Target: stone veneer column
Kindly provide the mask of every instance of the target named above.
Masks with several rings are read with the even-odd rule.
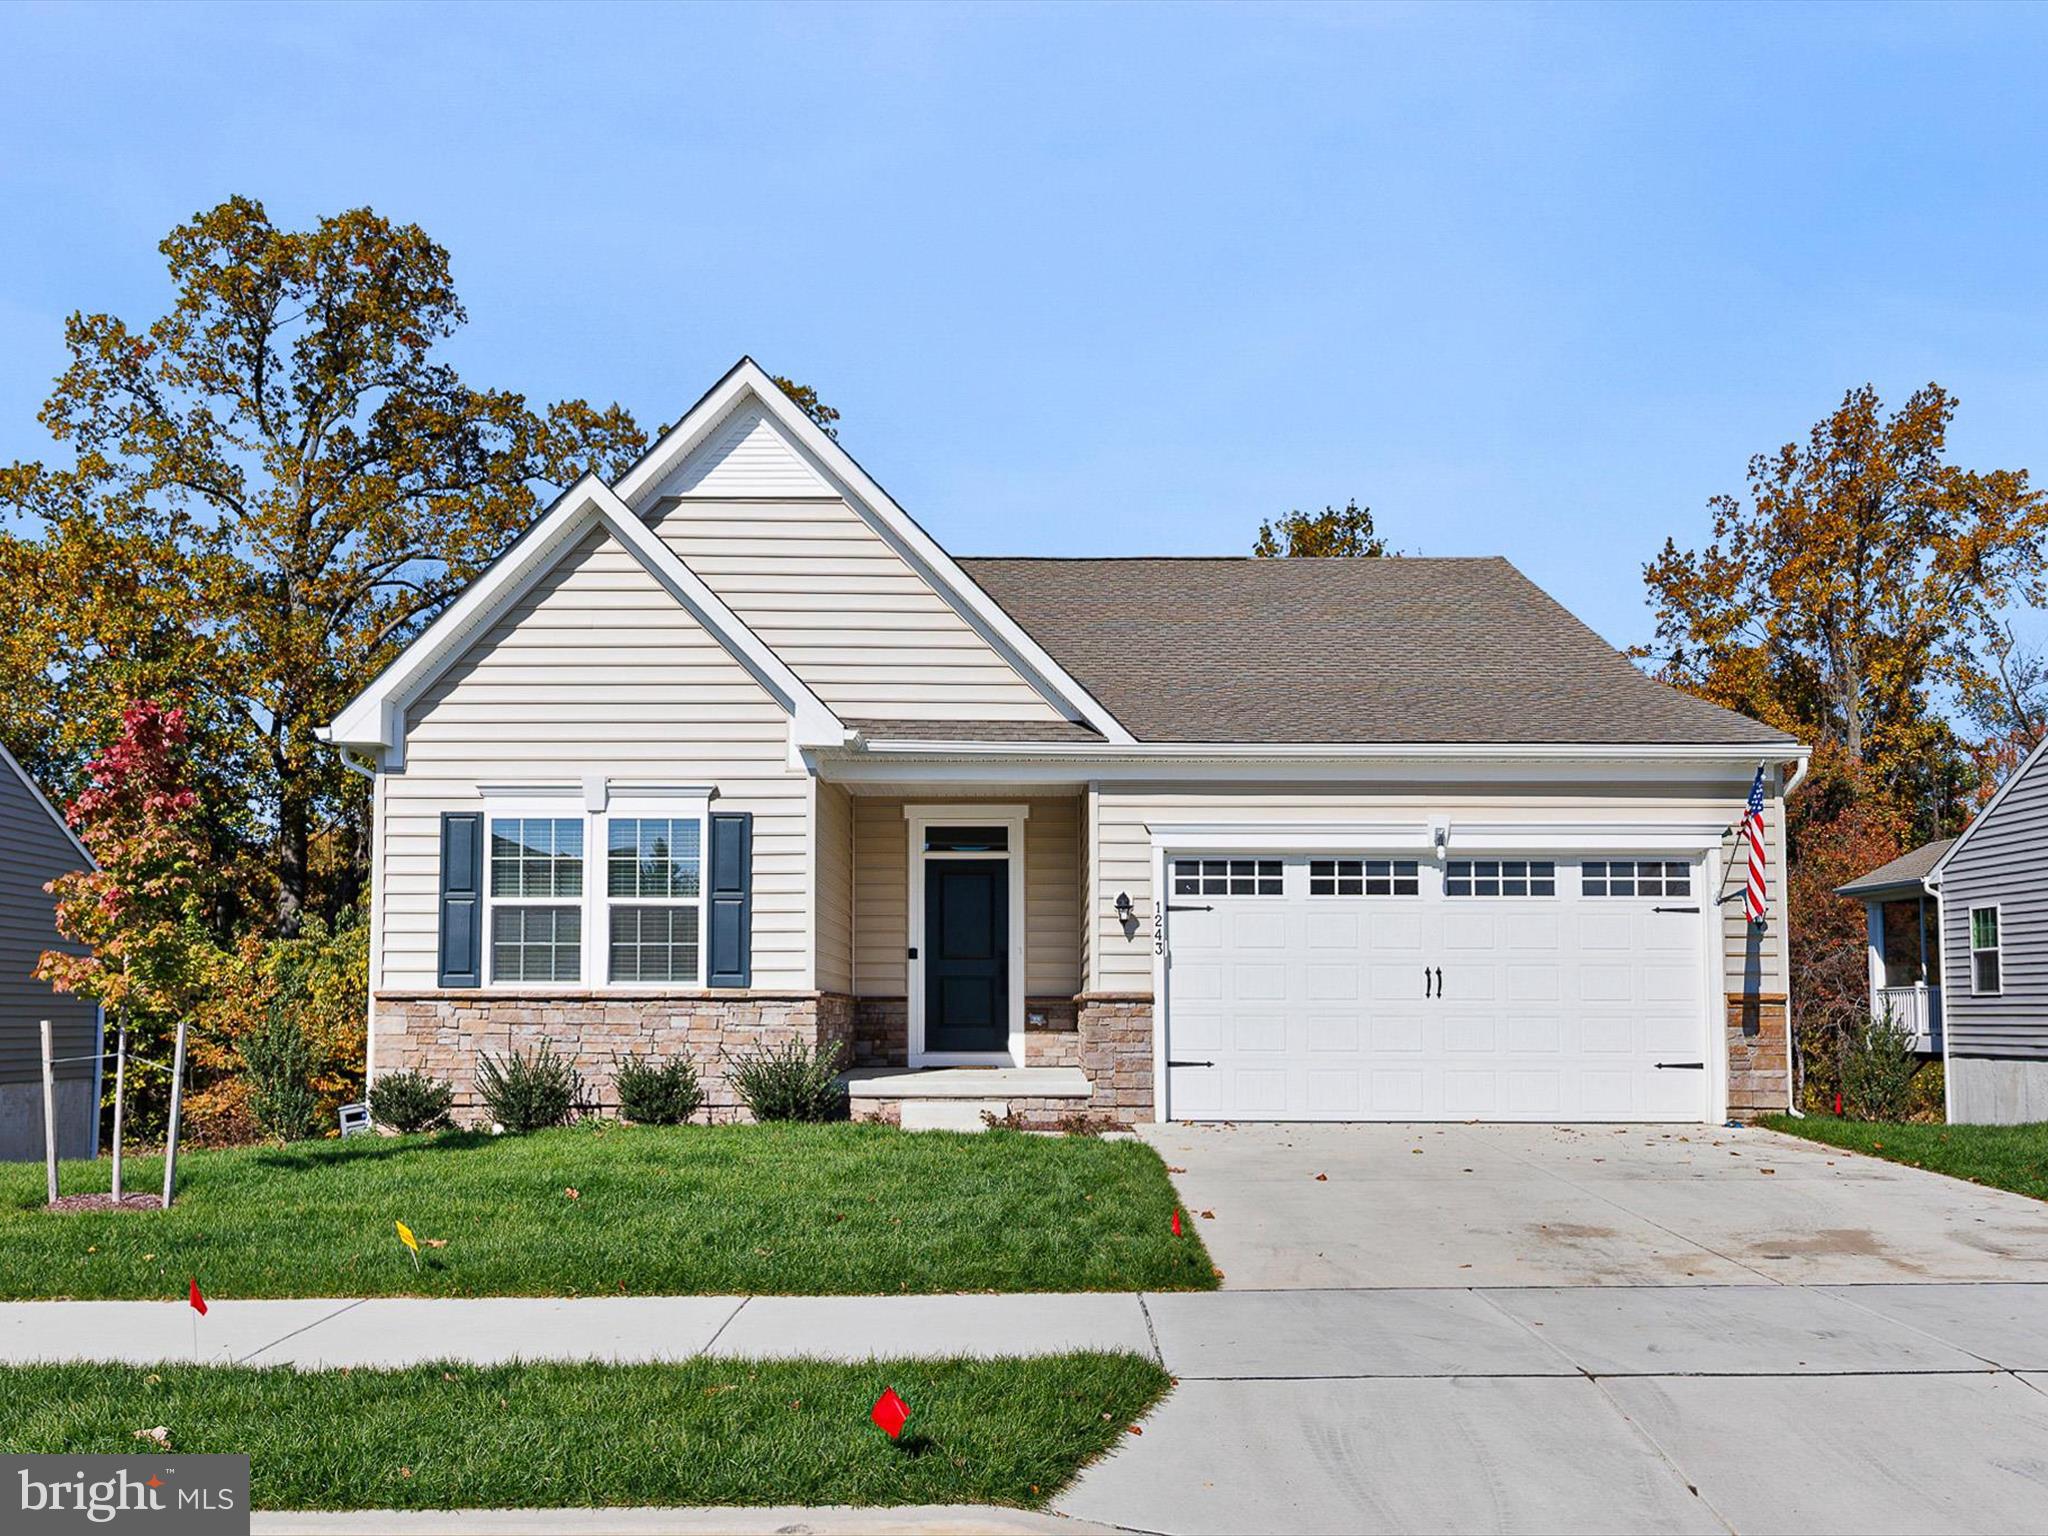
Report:
[[[1726,1032],[1729,1080],[1728,1113],[1732,1119],[1749,1120],[1761,1115],[1785,1112],[1788,1102],[1790,1063],[1788,998],[1781,994],[1730,995],[1726,999]]]
[[[1080,1064],[1094,1090],[1086,1106],[1091,1116],[1110,1118],[1127,1125],[1152,1118],[1154,1107],[1153,1058],[1153,1000],[1150,993],[1083,993],[1076,997]]]

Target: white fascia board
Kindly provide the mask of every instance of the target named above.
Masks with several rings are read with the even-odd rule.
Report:
[[[587,477],[567,491],[414,639],[405,650],[335,717],[321,738],[337,746],[377,749],[395,747],[400,741],[399,720],[404,701],[415,695],[460,654],[470,639],[552,568],[556,557],[592,524],[596,509],[587,492],[595,477]]]
[[[882,739],[866,741],[865,751],[876,755],[1042,758],[1058,757],[1097,760],[1250,760],[1271,759],[1349,761],[1379,759],[1435,760],[1582,760],[1586,761],[1675,760],[1746,765],[1806,759],[1806,747],[1760,748],[1754,745],[1697,744],[1467,743],[1136,743],[1116,745],[1089,743],[1035,743]]]
[[[338,715],[322,737],[336,745],[392,751],[401,747],[403,709],[464,653],[472,641],[546,574],[583,534],[600,525],[636,558],[645,570],[738,660],[791,717],[793,736],[804,746],[838,746],[850,735],[834,714],[600,479],[587,475],[423,632],[396,661]]]
[[[18,778],[32,798],[50,819],[57,826],[83,859],[88,870],[97,871],[99,866],[88,848],[39,786],[4,745],[0,743],[0,762]]]
[[[1600,785],[1618,783],[1672,784],[1725,783],[1730,799],[1742,798],[1755,767],[1754,751],[1716,758],[1689,752],[1649,755],[1635,750],[1596,756],[1584,748],[1544,756],[1509,747],[1482,753],[1446,754],[1434,748],[1363,749],[1347,754],[1324,746],[1305,751],[1251,749],[1225,754],[1207,748],[1139,755],[1117,748],[1052,749],[1010,748],[1001,752],[963,751],[957,755],[932,754],[920,743],[916,749],[817,753],[807,759],[812,773],[849,786],[911,790],[933,785],[1073,786],[1087,781],[1106,785],[1139,782],[1210,783],[1434,783],[1484,786],[1509,782]]]
[[[1976,831],[1994,815],[2005,798],[2048,753],[2048,735],[2028,755],[1988,804],[1970,823],[1951,846],[1921,880],[1931,892],[1936,889],[1949,864],[1962,850]]]
[[[897,553],[1053,704],[1075,711],[1111,743],[1133,743],[1132,735],[969,577],[953,560],[836,441],[826,435],[751,358],[743,358],[657,445],[617,482],[618,496],[644,516],[653,492],[743,399],[751,395],[801,447],[819,471],[842,488],[858,512],[866,512],[872,525]]]

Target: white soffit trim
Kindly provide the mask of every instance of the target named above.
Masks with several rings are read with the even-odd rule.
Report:
[[[1693,819],[1635,822],[1530,818],[1507,821],[1472,821],[1442,817],[1449,852],[1698,852],[1719,845],[1728,830],[1723,823]],[[1430,851],[1435,845],[1431,821],[1359,821],[1353,822],[1239,822],[1148,824],[1147,828],[1152,846],[1183,851]]]
[[[2048,755],[2048,735],[2033,749],[1992,799],[1962,832],[1951,846],[1922,879],[1922,884],[1931,887],[1939,883],[1949,863],[1959,854],[1979,828],[1988,821],[2011,791]]]
[[[39,786],[4,745],[0,743],[0,762],[18,778],[33,799],[56,825],[85,861],[85,868],[96,872],[99,867],[89,850]]]
[[[588,475],[569,490],[406,649],[403,653],[336,717],[323,738],[342,746],[393,748],[400,745],[403,709],[464,654],[474,639],[547,574],[584,534],[601,525],[738,660],[790,715],[799,746],[837,746],[850,734],[836,716],[602,481]]]
[[[1076,712],[1113,743],[1132,743],[1132,735],[955,564],[954,560],[861,467],[846,450],[817,427],[751,358],[743,358],[615,485],[619,497],[644,518],[652,509],[654,493],[690,453],[702,445],[744,398],[752,396],[809,457],[813,467],[843,490],[850,504],[918,574],[1053,704]]]

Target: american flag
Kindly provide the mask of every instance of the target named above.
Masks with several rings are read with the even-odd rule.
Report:
[[[1766,914],[1766,876],[1767,862],[1764,817],[1764,768],[1759,766],[1748,798],[1744,822],[1744,829],[1748,846],[1748,868],[1745,895],[1745,912],[1750,923],[1760,925],[1764,923]]]

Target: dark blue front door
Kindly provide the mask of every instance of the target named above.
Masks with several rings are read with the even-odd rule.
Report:
[[[925,863],[925,978],[924,1049],[929,1052],[1003,1051],[1008,1046],[1008,870],[1006,860],[927,859]]]

